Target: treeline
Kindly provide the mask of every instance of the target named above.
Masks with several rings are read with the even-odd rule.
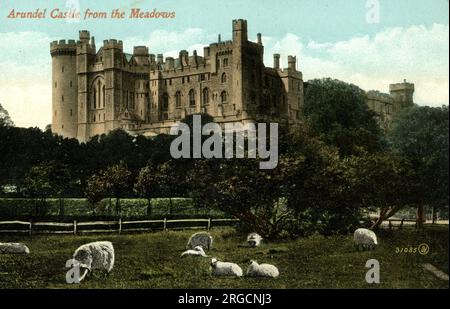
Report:
[[[379,211],[379,218],[374,222],[367,222],[367,226],[376,227],[403,207],[417,208],[419,225],[422,221],[424,204],[434,208],[448,208],[448,106],[437,108],[413,106],[396,116],[389,131],[382,132],[376,122],[375,114],[367,108],[363,91],[356,86],[330,79],[310,80],[305,94],[304,121],[295,133],[281,130],[279,138],[279,164],[274,170],[259,170],[259,159],[193,159],[173,160],[170,155],[170,145],[174,137],[162,135],[152,138],[132,136],[120,130],[96,137],[85,143],[56,136],[49,131],[43,132],[37,129],[25,129],[4,125],[0,126],[0,180],[2,187],[15,186],[17,195],[36,199],[36,212],[45,205],[45,199],[51,196],[60,198],[62,204],[64,197],[86,197],[92,207],[105,197],[114,198],[117,215],[121,210],[120,199],[130,197],[140,197],[148,200],[147,214],[151,215],[151,198],[193,197],[196,207],[218,209],[240,219],[245,229],[258,232],[268,238],[301,236],[316,232],[326,234],[345,233],[357,227],[369,211]],[[183,120],[189,124],[193,119]]]

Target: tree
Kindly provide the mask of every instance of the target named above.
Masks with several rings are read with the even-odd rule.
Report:
[[[14,126],[14,122],[11,119],[8,112],[0,103],[0,126]]]
[[[137,178],[134,188],[136,192],[139,196],[147,199],[147,216],[151,216],[151,199],[157,196],[159,188],[159,184],[157,180],[156,173],[157,173],[156,169],[152,166],[146,166],[141,169]]]
[[[327,78],[308,81],[305,93],[304,115],[308,123],[316,134],[324,141],[331,145],[338,147],[342,155],[358,154],[362,147],[369,152],[379,151],[382,147],[382,134],[374,116],[374,112],[369,109],[366,103],[365,92],[357,86],[340,81]]]
[[[449,194],[448,177],[449,165],[448,167],[449,128],[449,113],[448,106],[438,107],[418,106],[414,106],[403,111],[395,117],[390,131],[387,137],[389,145],[393,152],[399,154],[406,156],[411,162],[415,175],[414,191],[412,189],[412,196],[417,206],[417,218],[419,227],[423,227],[424,215],[424,205],[430,205],[433,207],[439,207],[448,206],[448,198]]]

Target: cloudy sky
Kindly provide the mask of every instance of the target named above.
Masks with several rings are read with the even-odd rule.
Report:
[[[286,66],[287,55],[296,55],[305,80],[324,77],[332,77],[356,84],[366,90],[376,89],[387,93],[389,83],[399,82],[405,79],[416,84],[415,102],[421,105],[439,106],[448,103],[449,73],[449,31],[448,0],[315,0],[125,0],[108,1],[100,0],[89,1],[79,0],[27,0],[10,1],[0,0],[0,102],[9,112],[16,125],[25,127],[36,126],[43,128],[51,121],[51,58],[49,54],[49,43],[54,40],[65,39],[77,39],[79,30],[84,29],[90,30],[99,47],[104,39],[114,38],[123,40],[126,51],[131,52],[134,45],[148,45],[152,53],[162,53],[166,56],[176,56],[181,49],[196,50],[202,55],[203,46],[215,41],[220,32],[223,40],[231,39],[231,19],[243,18],[248,20],[250,38],[254,40],[258,32],[262,32],[266,66],[272,66],[272,53],[281,53],[282,65]],[[144,11],[158,10],[176,13],[176,18],[168,20],[145,19],[103,20],[83,19],[86,9],[110,13],[113,8],[119,8],[128,14],[130,8],[140,8]],[[47,9],[47,19],[22,20],[7,18],[12,9],[16,11],[31,11]],[[59,20],[49,18],[49,11],[56,8],[63,11],[75,8],[81,12],[81,20]]]

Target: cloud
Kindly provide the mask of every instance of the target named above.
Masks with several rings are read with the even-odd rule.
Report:
[[[415,101],[419,104],[438,106],[444,104],[448,104],[449,68],[448,56],[449,52],[448,45],[449,25],[435,24],[429,27],[422,26],[400,27],[388,29],[373,36],[368,35],[355,37],[348,40],[335,42],[320,42],[310,41],[305,44],[298,35],[288,34],[283,39],[266,41],[266,64],[272,64],[271,56],[274,52],[283,54],[283,61],[290,54],[299,56],[299,69],[303,72],[305,80],[314,78],[329,77],[337,78],[357,85],[366,90],[375,89],[387,92],[389,83],[401,82],[405,78],[416,84]]]

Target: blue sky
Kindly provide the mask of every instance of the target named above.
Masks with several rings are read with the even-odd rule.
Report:
[[[289,53],[298,56],[300,69],[306,79],[330,76],[354,83],[367,90],[372,89],[387,91],[389,82],[398,82],[405,78],[416,84],[416,103],[435,106],[448,103],[448,0],[423,1],[419,0],[320,0],[313,1],[293,0],[148,0],[96,1],[72,0],[30,0],[0,1],[0,103],[7,108],[17,125],[44,127],[51,120],[51,71],[49,49],[49,41],[57,39],[76,39],[80,29],[88,29],[96,38],[98,48],[103,39],[114,38],[123,40],[127,51],[134,45],[148,45],[152,52],[175,56],[180,49],[198,49],[201,54],[202,46],[216,40],[218,32],[224,40],[231,37],[231,19],[242,18],[248,19],[250,39],[254,39],[259,31],[263,34],[263,42],[266,48],[266,65],[271,65],[271,53],[278,52],[282,54],[282,63]],[[85,9],[108,12],[119,7],[127,13],[131,7],[138,7],[145,11],[176,11],[176,18],[168,20],[93,20],[70,22],[48,18],[44,20],[14,20],[6,18],[12,8],[18,11],[59,8],[63,10],[72,7],[79,7],[83,16]],[[366,19],[368,2],[379,3],[379,23],[368,23]]]

